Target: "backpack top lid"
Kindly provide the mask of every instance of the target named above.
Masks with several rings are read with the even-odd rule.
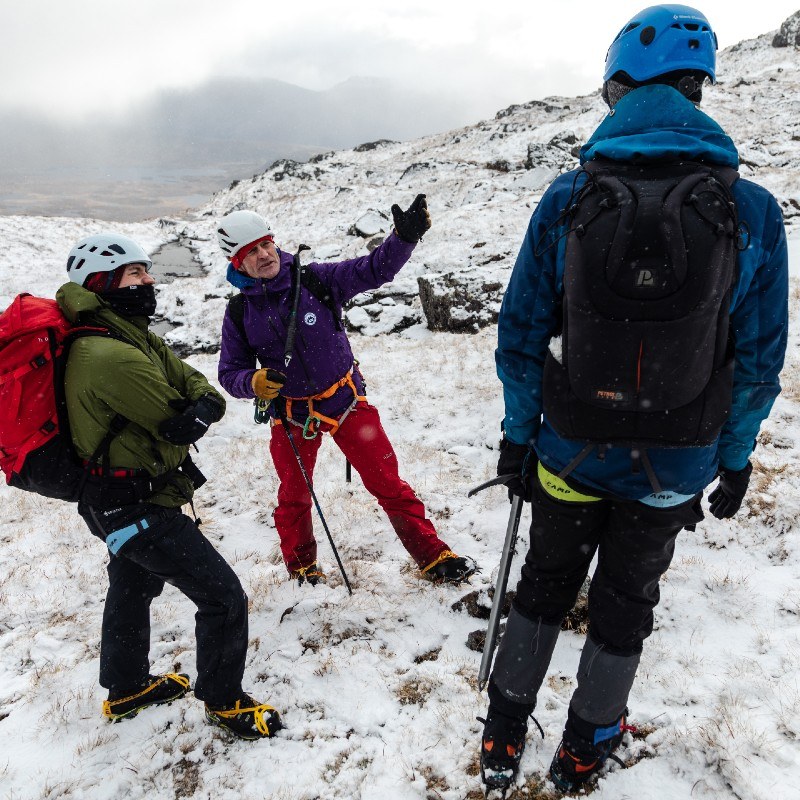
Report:
[[[40,329],[54,328],[58,331],[67,332],[72,326],[61,311],[55,300],[36,297],[26,293],[18,294],[7,309],[0,314],[0,347],[12,341],[20,335],[26,333]]]

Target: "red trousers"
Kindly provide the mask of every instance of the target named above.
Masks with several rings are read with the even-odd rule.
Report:
[[[428,566],[448,547],[436,534],[433,524],[426,518],[424,506],[409,485],[399,477],[397,458],[382,426],[377,409],[366,402],[359,402],[346,418],[332,438],[360,476],[366,489],[374,496],[387,515],[401,542],[420,568]],[[270,451],[280,482],[274,518],[285,563],[290,571],[309,566],[317,559],[317,545],[313,532],[311,497],[283,425],[277,424],[271,428]],[[322,436],[309,440],[303,439],[301,428],[292,425],[292,434],[309,478],[313,481],[313,471]]]

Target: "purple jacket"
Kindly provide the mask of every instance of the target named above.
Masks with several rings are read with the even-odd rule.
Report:
[[[272,368],[286,374],[286,382],[280,394],[290,397],[306,397],[321,393],[347,374],[353,365],[354,358],[346,332],[338,330],[330,310],[305,287],[301,286],[293,357],[288,368],[284,367],[284,350],[291,307],[291,254],[280,251],[281,270],[273,279],[251,279],[229,267],[228,279],[244,293],[244,328],[247,340],[243,339],[227,310],[223,322],[218,377],[225,390],[236,398],[253,398],[252,377],[256,369],[256,357],[262,367]],[[303,269],[314,271],[324,285],[329,288],[340,314],[342,305],[359,293],[376,288],[391,281],[409,259],[416,245],[402,241],[393,232],[370,255],[337,263],[312,263]],[[345,384],[330,398],[314,402],[314,408],[325,416],[334,417],[344,412],[353,400],[353,390]],[[308,415],[308,405],[302,401],[292,405],[292,417],[302,423]],[[353,375],[359,395],[364,393],[363,380],[357,370]]]

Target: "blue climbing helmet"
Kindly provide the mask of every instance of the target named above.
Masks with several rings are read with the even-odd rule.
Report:
[[[716,51],[718,47],[717,38],[705,16],[698,10],[688,6],[668,4],[648,7],[633,17],[616,36],[607,53],[603,80],[607,81],[619,72],[624,72],[637,82],[644,82],[663,74],[682,70],[703,72],[715,83]]]

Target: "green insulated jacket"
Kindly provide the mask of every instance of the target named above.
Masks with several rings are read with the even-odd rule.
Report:
[[[101,326],[110,330],[114,338],[91,336],[79,337],[71,346],[65,374],[65,390],[69,421],[74,445],[81,458],[88,459],[99,445],[117,413],[130,421],[110,445],[111,467],[146,470],[152,477],[175,469],[187,455],[189,447],[170,444],[159,436],[158,427],[162,421],[177,414],[168,404],[172,400],[186,399],[192,402],[210,393],[224,405],[224,400],[211,386],[203,375],[175,356],[161,338],[147,330],[148,318],[125,318],[119,315],[98,295],[70,281],[58,290],[56,299],[63,313],[74,324]],[[169,507],[182,506],[191,498],[194,488],[187,476],[177,472],[163,489],[148,497],[148,502]]]

